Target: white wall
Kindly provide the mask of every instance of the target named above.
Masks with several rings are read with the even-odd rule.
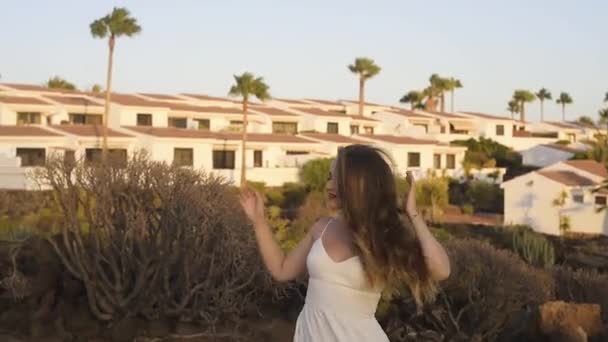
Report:
[[[574,156],[574,153],[569,152],[549,147],[542,145],[538,145],[533,147],[526,150],[520,151],[520,153],[522,156],[522,161],[524,165],[527,165],[541,167],[545,167],[555,163],[563,161],[568,160]]]
[[[137,126],[137,114],[152,114],[152,125],[155,127],[168,127],[168,109],[141,108],[111,104],[111,110],[110,119],[108,123],[110,127],[131,126]]]

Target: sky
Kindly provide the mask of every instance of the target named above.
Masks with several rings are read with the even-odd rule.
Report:
[[[372,58],[382,67],[381,73],[367,83],[367,101],[395,104],[406,91],[425,88],[432,73],[460,79],[465,87],[456,92],[455,109],[506,115],[506,104],[515,89],[537,90],[546,86],[556,98],[561,91],[569,92],[575,102],[567,108],[567,117],[573,118],[583,115],[596,116],[608,88],[608,24],[608,1],[594,0],[563,1],[559,0],[435,0],[431,5],[428,1],[288,0],[137,0],[127,1],[87,0],[0,0],[0,82],[40,84],[53,75],[59,75],[83,88],[98,83],[104,85],[107,59],[107,43],[91,38],[89,25],[92,21],[110,12],[113,6],[127,7],[143,26],[140,36],[119,39],[116,46],[113,89],[126,92],[192,92],[226,96],[235,74],[249,71],[265,78],[274,97],[299,98],[354,99],[358,94],[356,77],[348,71],[347,65],[360,56]],[[561,118],[561,108],[554,102],[544,104],[546,118]],[[533,121],[539,118],[539,102],[527,105],[527,117]]]

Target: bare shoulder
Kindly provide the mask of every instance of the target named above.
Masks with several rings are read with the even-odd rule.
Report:
[[[323,217],[318,220],[312,225],[311,230],[312,236],[314,240],[318,239],[328,223],[330,222],[331,218],[332,217]]]

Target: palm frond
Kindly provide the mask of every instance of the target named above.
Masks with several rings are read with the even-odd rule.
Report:
[[[93,37],[98,38],[103,38],[107,37],[108,33],[108,27],[105,22],[103,18],[93,21],[90,25],[90,30]]]

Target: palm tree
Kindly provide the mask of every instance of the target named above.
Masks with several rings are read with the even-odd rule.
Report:
[[[608,102],[608,93],[607,91],[604,98],[604,102]]]
[[[103,90],[102,86],[98,84],[94,84],[91,88],[90,91],[93,93],[101,93]]]
[[[509,100],[507,110],[511,113],[511,117],[513,120],[515,112],[516,113],[518,113],[520,112],[519,107],[519,102],[514,99],[510,101]]]
[[[136,19],[130,16],[129,9],[114,7],[111,13],[90,23],[90,30],[93,37],[103,39],[108,38],[108,57],[105,101],[103,121],[103,147],[102,158],[105,158],[107,151],[107,133],[109,110],[111,95],[112,69],[113,63],[113,55],[116,39],[122,36],[131,37],[141,32],[141,28],[138,24]]]
[[[450,91],[450,95],[451,97],[450,101],[451,107],[451,111],[453,114],[454,110],[454,95],[455,89],[458,89],[463,87],[463,85],[460,80],[452,78],[451,78],[447,80],[447,86],[446,90]]]
[[[365,82],[379,73],[381,69],[373,60],[368,58],[361,57],[355,59],[355,63],[348,66],[349,70],[353,73],[359,75],[359,115],[363,115],[364,109]]]
[[[581,116],[575,121],[579,124],[586,127],[596,127],[596,125],[592,118],[588,116]]]
[[[270,98],[269,87],[264,81],[262,77],[255,77],[252,73],[246,72],[241,75],[234,75],[235,84],[230,87],[229,94],[230,96],[242,98],[243,122],[241,152],[241,172],[240,183],[243,187],[246,183],[246,146],[247,138],[248,116],[248,104],[251,97],[255,97],[262,101],[266,100]]]
[[[449,82],[447,79],[443,78],[436,74],[432,74],[429,80],[430,84],[429,89],[429,98],[434,105],[434,98],[437,97],[439,98],[441,103],[440,106],[440,112],[445,113],[445,91],[449,89]]]
[[[72,83],[58,76],[53,76],[46,82],[45,86],[49,88],[57,89],[72,90],[77,90],[76,86]]]
[[[517,101],[518,103],[518,107],[520,111],[520,121],[525,122],[525,103],[531,102],[535,100],[535,95],[531,92],[527,90],[523,90],[519,89],[520,90],[515,90],[513,96],[513,100]]]
[[[536,97],[538,98],[540,102],[541,116],[541,122],[545,121],[544,120],[544,101],[547,100],[551,100],[552,98],[550,91],[543,87],[536,93]]]
[[[410,105],[411,110],[413,110],[420,107],[419,106],[424,99],[424,95],[421,91],[411,90],[400,99],[401,104],[402,103],[409,103]]]
[[[556,103],[561,104],[562,110],[562,121],[565,121],[565,106],[569,104],[573,103],[573,100],[569,94],[565,92],[561,92],[559,97],[556,101]]]

